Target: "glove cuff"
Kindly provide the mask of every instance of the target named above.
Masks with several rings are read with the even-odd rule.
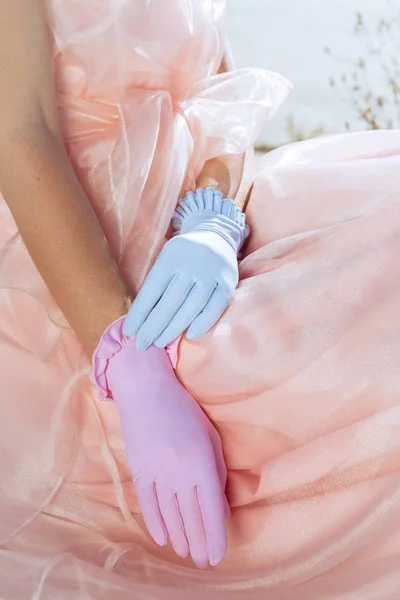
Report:
[[[222,193],[216,193],[213,188],[209,187],[205,190],[199,188],[196,193],[188,192],[185,198],[180,200],[177,208],[173,215],[172,223],[174,236],[197,231],[211,231],[217,233],[229,243],[237,254],[238,254],[249,233],[249,228],[246,224],[246,216],[233,200],[229,199],[223,199]]]
[[[107,372],[109,364],[113,357],[123,350],[126,347],[134,344],[136,337],[124,337],[123,330],[124,321],[126,317],[124,316],[114,322],[106,329],[101,338],[99,344],[92,357],[92,371],[91,380],[93,384],[97,389],[101,400],[112,399],[112,395],[108,385]],[[174,370],[176,367],[178,356],[178,347],[180,338],[166,348],[167,353]]]

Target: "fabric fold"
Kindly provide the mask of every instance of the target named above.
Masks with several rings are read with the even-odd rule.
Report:
[[[290,82],[280,75],[261,69],[249,68],[219,75],[195,83],[190,90],[189,97],[182,104],[183,113],[196,143],[192,161],[197,173],[207,160],[223,155],[243,153],[255,143],[268,119],[272,118],[284,101],[292,88]]]

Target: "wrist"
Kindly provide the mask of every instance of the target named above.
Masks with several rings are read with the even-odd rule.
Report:
[[[124,380],[129,377],[138,379],[136,387],[140,387],[140,381],[144,382],[156,379],[162,382],[170,379],[177,362],[177,349],[180,339],[168,346],[165,350],[152,346],[144,352],[137,351],[135,343],[136,336],[128,337],[124,336],[123,331],[125,316],[119,318],[108,326],[103,333],[92,358],[92,382],[98,390],[101,399],[112,399],[120,387],[124,388]]]
[[[213,246],[218,246],[218,243],[228,243],[232,249],[236,256],[243,242],[243,236],[241,228],[227,219],[222,215],[216,215],[215,213],[204,211],[199,219],[194,215],[188,218],[183,225],[179,235],[183,235],[186,237],[197,238],[202,238],[205,234],[213,236],[214,241]]]
[[[198,177],[196,182],[197,188],[205,189],[210,186],[216,191],[220,192],[226,197],[236,199],[238,193],[241,186],[243,175],[245,160],[245,155],[228,155],[212,159],[206,162],[202,171]]]

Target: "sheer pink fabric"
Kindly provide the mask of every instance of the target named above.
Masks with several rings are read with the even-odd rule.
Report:
[[[229,557],[220,568],[200,573],[170,550],[156,547],[145,532],[125,458],[114,403],[100,403],[88,380],[89,365],[29,259],[4,202],[0,203],[0,377],[2,393],[0,408],[0,595],[8,600],[176,600],[204,600],[209,597],[274,600],[397,600],[400,596],[400,319],[399,314],[400,132],[381,132],[325,138],[281,149],[267,156],[257,177],[247,212],[253,232],[241,268],[242,281],[229,310],[215,329],[199,343],[181,342],[178,374],[221,430],[229,472],[229,494],[234,513],[229,523]],[[224,47],[224,0],[48,0],[49,23],[54,35],[54,55],[61,120],[70,157],[102,223],[118,264],[137,290],[165,238],[179,191],[190,185],[205,160],[219,154],[240,152],[251,145],[265,120],[280,106],[289,85],[277,76],[251,69],[214,78]]]

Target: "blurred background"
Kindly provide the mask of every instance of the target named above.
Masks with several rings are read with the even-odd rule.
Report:
[[[294,90],[279,113],[265,129],[259,141],[259,150],[265,150],[289,142],[325,134],[350,130],[400,128],[400,0],[228,0],[229,32],[233,54],[238,67],[257,66],[281,73],[294,83]]]

